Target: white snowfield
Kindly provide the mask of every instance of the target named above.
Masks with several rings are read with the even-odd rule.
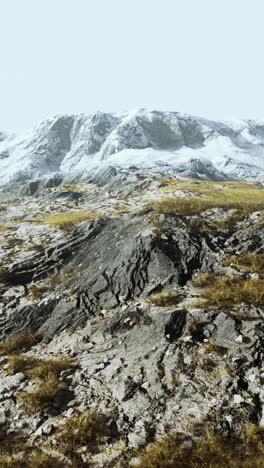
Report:
[[[28,133],[20,136],[8,135],[0,131],[0,185],[18,181],[27,181],[58,174],[83,180],[100,169],[107,167],[149,169],[160,172],[165,171],[174,171],[184,175],[197,174],[205,178],[218,177],[264,180],[264,121],[243,120],[228,122],[217,122],[176,112],[165,112],[140,109],[129,113],[115,114],[98,112],[94,114],[60,115],[44,121]]]

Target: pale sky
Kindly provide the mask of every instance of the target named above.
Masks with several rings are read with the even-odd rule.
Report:
[[[15,131],[24,131],[53,114],[102,111],[117,112],[143,107],[179,111],[214,119],[247,118],[264,118],[264,53],[264,0],[0,0],[0,130]]]

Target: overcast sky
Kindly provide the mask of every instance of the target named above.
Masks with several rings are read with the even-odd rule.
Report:
[[[264,38],[264,0],[0,0],[0,130],[23,131],[47,117],[60,113],[93,112],[97,110],[115,112],[143,107],[184,112],[214,119],[247,118],[264,118],[264,60],[263,56]]]

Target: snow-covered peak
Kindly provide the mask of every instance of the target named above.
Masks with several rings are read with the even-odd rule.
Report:
[[[24,181],[59,173],[68,177],[83,177],[102,167],[111,166],[128,168],[132,165],[141,168],[158,168],[161,173],[163,168],[181,172],[190,170],[195,176],[195,170],[201,170],[205,177],[210,178],[210,174],[231,177],[264,179],[264,120],[243,120],[228,122],[219,122],[176,112],[164,112],[155,110],[137,109],[130,112],[116,114],[97,112],[93,114],[59,115],[43,121],[27,134],[20,136],[10,136],[0,132],[0,185],[13,181]]]

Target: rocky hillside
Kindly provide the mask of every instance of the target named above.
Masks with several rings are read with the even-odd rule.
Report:
[[[215,180],[236,179],[251,179],[264,180],[264,122],[251,120],[228,122],[218,122],[174,112],[149,111],[141,109],[130,113],[114,114],[98,112],[91,115],[67,115],[57,116],[43,122],[27,134],[19,136],[0,133],[0,186],[6,185],[12,182],[30,181],[38,179],[62,178],[69,182],[90,181],[103,173],[109,175],[108,169],[113,168],[124,173],[131,178],[131,171],[147,171],[148,175],[176,173],[186,176]]]
[[[42,188],[40,197],[25,195],[19,200],[0,204],[0,341],[0,448],[0,465],[4,467],[120,467],[241,466],[263,466],[264,441],[263,345],[264,335],[264,188],[261,182],[247,182],[180,180],[155,176],[109,186],[92,183],[70,184]],[[104,143],[95,138],[93,144],[107,149],[105,134],[113,131],[116,119],[105,116]],[[65,133],[74,121],[65,119]],[[65,150],[70,147],[65,139]]]

